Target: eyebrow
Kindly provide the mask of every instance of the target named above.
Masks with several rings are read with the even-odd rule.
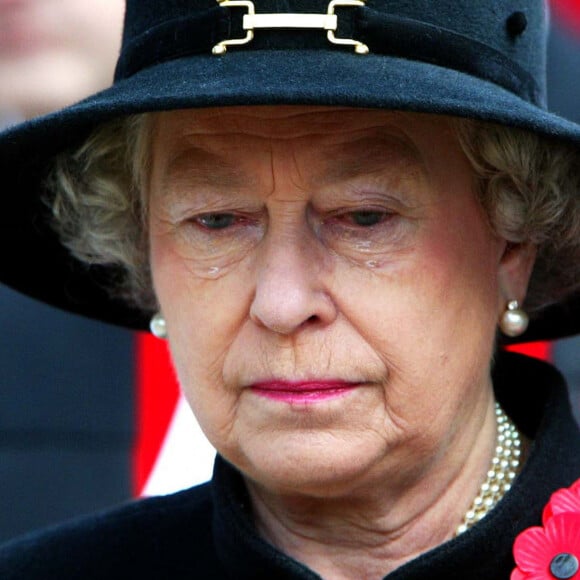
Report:
[[[218,187],[233,190],[253,185],[253,180],[236,165],[227,161],[221,156],[198,147],[190,147],[170,160],[164,171],[161,182],[163,191],[170,193],[174,188],[175,183],[183,182],[189,186],[208,187]]]
[[[393,166],[402,169],[401,176],[414,177],[427,176],[427,167],[420,153],[412,144],[391,135],[378,134],[374,136],[366,136],[356,141],[330,148],[328,156],[329,160],[321,181],[329,183],[352,179],[365,175],[383,172]]]
[[[319,176],[313,176],[313,185],[329,185],[367,175],[387,172],[389,168],[398,167],[396,178],[416,178],[427,173],[425,164],[419,152],[412,143],[402,138],[377,130],[377,134],[364,136],[359,139],[328,147],[326,155],[328,162]],[[177,194],[182,195],[181,184],[189,190],[193,187],[213,189],[218,188],[231,193],[259,186],[256,180],[235,163],[235,158],[231,161],[223,156],[196,146],[191,146],[171,158],[166,166],[161,180],[162,190],[165,195]]]

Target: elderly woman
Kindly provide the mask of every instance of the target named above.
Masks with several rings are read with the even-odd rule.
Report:
[[[580,439],[560,376],[551,366],[500,351],[501,342],[562,336],[579,331],[580,179],[578,172],[580,128],[547,112],[544,107],[545,7],[541,1],[518,2],[391,2],[273,3],[132,0],[128,4],[123,48],[114,87],[62,112],[3,134],[0,151],[5,186],[3,280],[24,292],[79,313],[141,329],[150,321],[153,334],[168,339],[179,381],[203,429],[219,453],[212,483],[173,496],[144,501],[17,541],[0,552],[0,576],[4,579],[68,578],[437,579],[579,578],[580,543],[566,540],[580,528],[577,487],[551,495],[580,477]]]

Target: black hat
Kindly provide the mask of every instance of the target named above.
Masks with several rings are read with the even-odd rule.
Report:
[[[41,198],[43,178],[54,154],[79,145],[97,125],[116,117],[148,111],[234,105],[313,104],[402,110],[468,117],[523,128],[580,145],[580,126],[547,112],[545,68],[548,14],[543,0],[298,0],[128,0],[122,50],[112,87],[73,106],[6,131],[0,137],[0,169],[2,193],[0,280],[20,291],[54,305],[95,318],[135,328],[146,328],[149,316],[108,295],[106,288],[115,270],[81,264],[65,250],[47,224]],[[560,337],[580,332],[580,296],[545,310],[520,340]]]

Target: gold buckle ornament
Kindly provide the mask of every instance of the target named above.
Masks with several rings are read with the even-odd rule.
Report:
[[[367,54],[369,50],[368,46],[363,43],[353,39],[335,37],[335,33],[338,27],[338,18],[335,12],[335,7],[357,7],[366,5],[364,0],[333,0],[328,4],[327,14],[288,13],[256,14],[254,4],[251,0],[217,0],[220,6],[230,8],[244,8],[248,11],[243,17],[243,28],[246,32],[246,37],[225,40],[220,42],[213,47],[212,54],[219,55],[226,53],[228,46],[244,45],[254,39],[254,29],[274,29],[278,28],[291,29],[317,29],[326,30],[329,42],[338,45],[353,46],[356,54]]]

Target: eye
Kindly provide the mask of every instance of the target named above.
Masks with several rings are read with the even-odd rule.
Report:
[[[228,228],[235,224],[238,218],[234,214],[228,213],[212,213],[199,216],[194,220],[205,228],[212,230],[219,230]]]
[[[361,211],[356,211],[345,214],[345,218],[351,223],[357,226],[364,227],[371,227],[382,223],[392,215],[385,211],[373,210],[359,210]]]

